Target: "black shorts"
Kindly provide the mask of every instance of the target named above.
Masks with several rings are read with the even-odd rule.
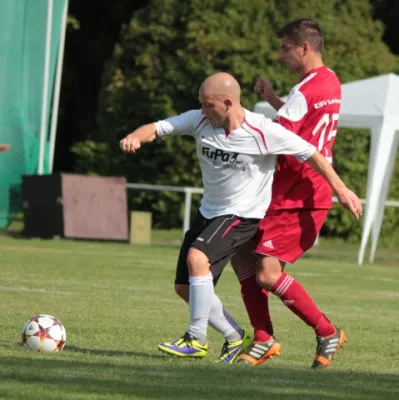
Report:
[[[211,271],[213,275],[215,285],[224,268],[238,248],[243,244],[254,237],[261,219],[244,218],[233,215],[227,215],[216,217],[212,219],[205,219],[199,211],[190,228],[186,233],[180,251],[176,271],[175,284],[189,284],[189,274],[187,262],[187,257],[190,247],[194,247],[202,251],[208,258],[211,265]]]

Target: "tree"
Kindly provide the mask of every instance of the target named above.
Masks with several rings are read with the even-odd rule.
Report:
[[[176,0],[153,1],[148,7],[137,12],[121,36],[121,43],[117,47],[105,78],[106,84],[100,101],[102,112],[99,116],[100,124],[104,129],[104,138],[109,144],[112,157],[120,158],[116,139],[111,143],[106,135],[113,130],[118,140],[136,126],[190,109],[199,107],[198,98],[198,89],[205,77],[217,71],[231,71],[243,84],[244,102],[248,107],[255,102],[256,97],[252,90],[253,82],[261,72],[262,59],[269,59],[270,64],[276,62],[278,43],[263,40],[264,21],[269,13],[277,16],[277,10],[264,4],[262,0],[256,0],[249,9],[242,1],[188,1],[183,4]],[[161,144],[145,146],[135,157],[125,157],[131,168],[117,171],[126,175],[129,181],[159,183],[187,186],[201,186],[200,170],[195,153],[195,143],[186,137],[163,141]],[[170,226],[182,217],[181,203],[176,194],[165,193],[161,198],[158,194],[143,194],[132,202],[132,206],[141,208],[150,203],[156,220]],[[270,27],[269,37],[274,28]],[[221,19],[225,21],[230,23],[221,23]]]
[[[394,0],[372,0],[371,2],[374,7],[374,17],[380,20],[384,23],[385,27],[383,38],[384,42],[390,47],[393,53],[399,54],[399,27],[397,23],[399,16],[399,5],[398,1]]]
[[[278,93],[286,94],[296,80],[278,60],[279,42],[275,36],[276,30],[287,21],[300,17],[307,16],[317,19],[324,31],[327,48],[325,55],[325,62],[338,73],[342,83],[397,70],[398,62],[382,41],[383,23],[372,19],[372,8],[367,0],[300,0],[296,1],[260,0],[191,0],[183,2],[176,0],[159,0],[136,12],[124,31],[105,72],[100,100],[99,124],[102,128],[102,140],[107,143],[108,158],[113,159],[109,172],[126,175],[129,181],[180,185],[201,186],[200,175],[193,142],[183,138],[171,139],[152,145],[146,145],[134,158],[121,155],[118,149],[118,140],[137,126],[198,107],[198,88],[205,77],[217,71],[231,72],[241,82],[243,104],[250,110],[258,99],[253,90],[254,82],[261,74],[271,78]],[[367,133],[341,130],[338,136],[336,149],[336,167],[346,181],[364,196],[365,191],[369,141]],[[162,221],[161,212],[168,216],[167,224],[179,224],[179,206],[174,203],[174,195],[141,194],[138,199],[132,199],[132,206],[139,208],[147,206],[155,212],[155,221]],[[360,226],[347,219],[347,214],[334,210],[339,222],[326,223],[325,233],[348,238],[359,236]],[[347,154],[351,155],[349,163]]]
[[[98,105],[98,97],[105,60],[111,56],[122,25],[129,22],[133,11],[147,4],[147,0],[120,0],[116,2],[105,0],[69,0],[68,28],[66,33],[65,54],[60,102],[60,106],[55,159],[55,171],[68,171],[73,169],[74,159],[69,149],[73,142],[88,139],[95,139],[99,130],[95,118]]]

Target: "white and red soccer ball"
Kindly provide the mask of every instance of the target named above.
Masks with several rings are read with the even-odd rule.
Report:
[[[64,348],[66,341],[66,331],[62,323],[56,318],[50,315],[41,314],[33,317],[27,321],[22,331],[22,341],[25,348],[37,351],[48,352],[60,352]]]

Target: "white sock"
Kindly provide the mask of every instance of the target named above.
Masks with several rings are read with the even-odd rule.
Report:
[[[187,332],[198,340],[203,346],[206,342],[208,322],[211,308],[211,304],[214,293],[213,278],[212,274],[209,272],[206,276],[196,277],[190,277],[189,280],[190,285],[189,296],[190,318],[190,325]]]
[[[241,340],[243,334],[243,330],[235,320],[224,308],[220,300],[215,293],[212,298],[210,313],[209,318],[209,325],[216,330],[224,335],[225,339],[230,342],[235,341]]]

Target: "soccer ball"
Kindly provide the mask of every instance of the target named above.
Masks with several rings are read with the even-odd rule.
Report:
[[[27,321],[22,331],[22,341],[25,348],[32,350],[46,352],[59,352],[64,348],[66,341],[66,332],[62,323],[56,318],[50,315],[43,314],[33,317]]]

